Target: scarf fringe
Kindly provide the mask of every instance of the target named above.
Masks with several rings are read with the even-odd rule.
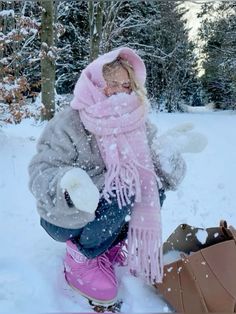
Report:
[[[128,240],[129,258],[128,264],[131,272],[136,276],[143,277],[148,284],[161,283],[163,278],[163,254],[162,241],[160,233],[158,230],[153,230],[145,229],[129,226]]]
[[[105,177],[105,184],[103,192],[104,197],[110,204],[110,196],[117,196],[118,205],[120,209],[124,206],[131,203],[130,197],[135,194],[135,201],[140,202],[141,200],[141,190],[140,177],[137,168],[130,163],[123,164],[121,168],[120,163],[116,163],[111,165],[110,166],[107,173]],[[113,192],[116,191],[116,193]]]

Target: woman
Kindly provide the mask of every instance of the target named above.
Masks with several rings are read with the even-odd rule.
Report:
[[[121,47],[99,57],[83,70],[74,90],[74,96],[70,107],[59,113],[48,123],[38,143],[37,152],[29,166],[31,192],[36,196],[42,226],[56,241],[66,241],[65,276],[68,283],[79,290],[82,295],[99,303],[112,303],[117,296],[117,282],[114,270],[115,263],[124,264],[126,256],[121,248],[128,236],[128,264],[132,274],[142,277],[149,283],[162,281],[162,249],[160,207],[163,200],[162,189],[175,189],[185,174],[185,163],[179,155],[172,156],[169,160],[172,167],[168,173],[162,169],[157,153],[150,149],[155,133],[147,119],[148,105],[145,88],[146,70],[143,61],[132,49]]]

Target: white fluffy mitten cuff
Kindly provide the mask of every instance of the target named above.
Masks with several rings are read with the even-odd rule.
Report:
[[[154,145],[155,146],[161,150],[166,150],[166,147],[171,147],[177,151],[181,153],[198,153],[204,150],[207,145],[208,142],[206,137],[202,134],[198,132],[194,132],[191,130],[195,127],[190,123],[186,123],[178,126],[169,130],[160,136],[156,138]]]
[[[84,211],[93,214],[97,208],[99,200],[99,190],[93,182],[88,174],[83,169],[79,168],[73,168],[64,174],[61,180],[60,185],[62,189],[68,192],[73,203],[78,210]]]

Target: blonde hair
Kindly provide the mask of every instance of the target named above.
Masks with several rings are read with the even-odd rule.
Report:
[[[135,92],[143,104],[147,105],[149,104],[147,96],[147,91],[144,85],[139,84],[139,83],[135,75],[134,69],[133,69],[132,65],[129,64],[127,60],[123,59],[120,57],[119,57],[110,63],[105,64],[103,67],[103,73],[104,77],[105,77],[111,73],[112,71],[113,70],[118,67],[121,67],[127,71],[130,80],[132,91],[134,91]]]

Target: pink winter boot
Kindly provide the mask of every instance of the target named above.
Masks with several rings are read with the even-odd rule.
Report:
[[[93,259],[89,259],[79,252],[75,244],[73,244],[70,240],[66,242],[67,247],[66,250],[66,254],[64,262],[65,269],[64,270],[66,279],[69,284],[70,285],[78,290],[82,295],[95,302],[99,304],[111,304],[116,301],[117,291],[117,283],[113,267],[106,254],[103,254]]]

